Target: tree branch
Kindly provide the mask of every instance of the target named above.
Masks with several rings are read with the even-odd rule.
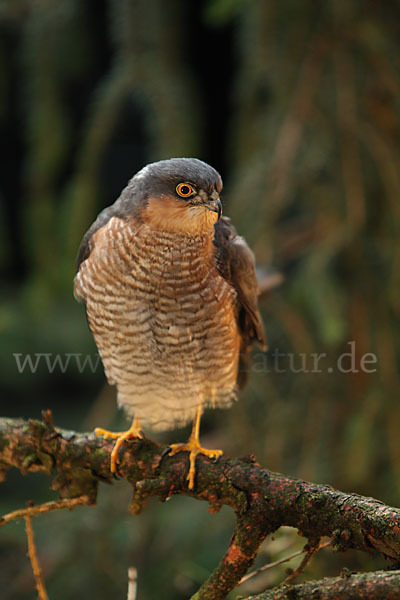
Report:
[[[186,478],[188,466],[187,453],[161,458],[166,447],[147,439],[126,442],[121,450],[118,476],[132,483],[134,494],[130,509],[133,514],[138,514],[151,496],[159,496],[162,502],[174,494],[182,494],[209,502],[209,512],[217,512],[224,504],[233,508],[237,519],[235,532],[226,554],[216,569],[191,600],[222,600],[238,583],[254,560],[260,545],[267,535],[283,525],[295,526],[302,535],[312,542],[323,536],[333,537],[333,545],[338,551],[352,548],[369,552],[375,550],[389,558],[400,560],[400,510],[386,506],[379,501],[354,494],[345,494],[328,486],[309,483],[263,469],[250,457],[239,459],[222,458],[215,462],[203,456],[197,457],[195,489],[188,491]],[[50,413],[44,413],[44,421],[29,420],[0,419],[0,476],[14,466],[23,473],[39,471],[49,474],[56,472],[52,487],[58,490],[62,498],[88,497],[84,500],[95,504],[98,481],[112,481],[113,477],[109,469],[111,452],[114,442],[88,434],[80,434],[54,428]]]
[[[32,505],[24,509],[18,509],[1,517],[0,518],[0,528],[12,521],[35,516],[46,513],[65,508],[71,509],[77,506],[87,505],[90,504],[88,496],[78,496],[80,497],[69,499],[63,499],[56,501],[52,501],[36,506]]]
[[[49,600],[45,587],[43,579],[42,572],[37,555],[32,525],[31,516],[24,516],[25,519],[26,531],[28,546],[28,553],[30,560],[36,585],[39,600]]]
[[[251,596],[246,600],[309,600],[313,598],[320,600],[357,600],[361,599],[366,600],[398,600],[400,584],[400,570],[394,571],[381,571],[369,573],[361,573],[353,574],[344,572],[341,576],[330,578],[325,578],[319,581],[311,581],[293,586],[284,585],[255,596]]]

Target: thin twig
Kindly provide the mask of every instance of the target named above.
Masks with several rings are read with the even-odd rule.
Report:
[[[72,509],[77,506],[90,504],[89,496],[81,496],[77,498],[64,499],[56,501],[52,501],[36,506],[31,506],[25,509],[18,509],[1,517],[0,518],[0,527],[12,521],[20,519],[50,512],[56,510],[65,508]]]
[[[333,542],[330,540],[323,544],[318,543],[314,545],[309,544],[304,547],[303,551],[307,552],[306,553],[299,566],[291,573],[288,576],[283,583],[288,584],[292,583],[303,571],[314,554],[322,548],[329,546]]]
[[[239,585],[262,572],[289,561],[298,556],[306,552],[305,546],[303,549],[299,550],[284,558],[278,560],[271,563],[268,563],[253,571],[247,574],[240,580]],[[318,550],[326,547],[332,544],[331,539],[329,541],[319,546]]]
[[[137,570],[135,567],[132,567],[128,568],[128,591],[127,600],[136,600],[137,590]]]
[[[287,557],[278,560],[271,563],[268,563],[253,571],[247,574],[240,580],[239,585],[262,572],[289,561],[298,556],[304,553],[304,549],[303,549],[293,553],[293,554]]]
[[[28,543],[28,553],[30,560],[35,580],[39,600],[49,600],[45,587],[42,575],[42,571],[38,559],[34,539],[34,535],[32,525],[31,516],[26,514],[25,518],[27,539]]]

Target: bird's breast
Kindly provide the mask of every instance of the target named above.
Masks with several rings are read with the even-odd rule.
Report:
[[[107,225],[95,234],[91,254],[83,264],[76,279],[75,292],[87,301],[89,318],[91,305],[97,305],[96,315],[107,313],[109,320],[117,319],[125,331],[143,333],[150,327],[155,337],[171,343],[179,343],[181,337],[194,339],[198,333],[218,324],[221,331],[234,317],[236,294],[233,288],[219,273],[216,266],[212,237],[208,235],[191,236],[163,231],[155,231],[144,225],[140,225],[113,217]]]
[[[168,232],[153,232],[146,226],[136,226],[114,217],[107,225],[95,234],[89,257],[81,266],[75,282],[75,293],[86,301],[88,319],[110,383],[116,383],[118,388],[118,400],[128,413],[139,413],[144,422],[161,429],[170,427],[173,423],[182,425],[193,417],[199,403],[212,406],[227,406],[231,403],[236,383],[240,340],[236,314],[236,291],[217,271],[211,237],[175,235]]]

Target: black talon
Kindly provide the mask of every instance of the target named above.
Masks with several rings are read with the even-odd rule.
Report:
[[[167,447],[162,453],[161,455],[160,462],[161,462],[163,458],[171,452],[171,447]]]

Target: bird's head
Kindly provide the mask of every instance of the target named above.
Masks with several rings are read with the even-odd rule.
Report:
[[[206,163],[197,159],[187,158],[172,158],[147,165],[133,177],[127,189],[131,189],[137,199],[137,216],[153,228],[179,232],[193,233],[212,232],[215,224],[220,218],[222,211],[221,201],[219,195],[222,189],[222,181],[218,172]]]

